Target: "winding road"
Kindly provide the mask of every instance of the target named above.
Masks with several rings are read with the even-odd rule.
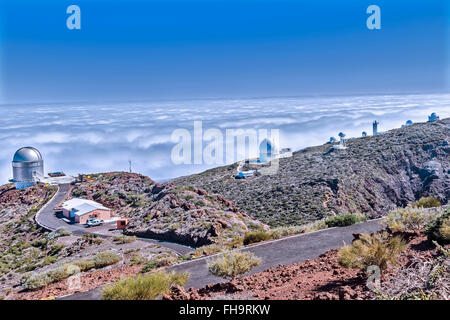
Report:
[[[65,228],[75,235],[81,236],[85,234],[96,234],[99,236],[104,238],[117,236],[118,235],[109,231],[109,227],[116,223],[115,222],[98,227],[86,228],[77,224],[70,224],[55,216],[54,212],[54,208],[61,204],[67,197],[71,189],[69,184],[61,184],[53,197],[35,216],[35,220],[38,225],[48,230],[53,231],[61,227]],[[180,255],[186,255],[194,249],[192,247],[166,241],[143,238],[138,238],[139,240],[160,245],[173,251]]]
[[[347,227],[325,229],[309,233],[297,235],[272,241],[265,242],[242,248],[236,250],[251,252],[262,259],[262,264],[253,269],[251,273],[257,273],[282,264],[284,265],[301,262],[306,260],[315,258],[329,250],[342,247],[346,243],[352,243],[354,233],[371,233],[384,229],[380,224],[380,219],[377,219],[352,225]],[[207,262],[212,257],[205,257],[194,260],[181,263],[168,268],[167,271],[186,272],[190,272],[190,279],[186,287],[198,289],[206,285],[225,281],[208,273]],[[62,300],[96,300],[101,298],[101,287],[89,291],[75,294],[60,298]]]

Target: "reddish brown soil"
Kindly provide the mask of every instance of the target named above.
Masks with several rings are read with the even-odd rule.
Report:
[[[68,281],[64,280],[50,285],[40,290],[34,291],[28,291],[15,294],[13,297],[8,297],[8,299],[23,300],[34,300],[49,299],[74,293],[87,291],[103,285],[108,284],[120,279],[122,276],[122,270],[119,266],[108,270],[99,270],[81,274],[81,289],[70,289],[68,286]],[[123,277],[129,277],[138,274],[142,267],[143,266],[125,266],[123,269]]]
[[[190,289],[186,291],[180,287],[173,288],[171,295],[162,298],[187,300],[192,299],[212,299],[237,298],[241,296],[252,297],[256,299],[267,299],[276,300],[293,299],[297,300],[302,299],[334,300],[341,299],[348,300],[373,299],[376,295],[367,288],[364,274],[355,269],[347,269],[340,266],[338,262],[337,250],[331,250],[317,258],[300,263],[284,266],[280,266],[230,282],[210,285],[198,290]],[[399,264],[383,272],[381,281],[384,281],[394,277],[397,270],[408,265],[413,258],[430,258],[436,254],[436,248],[421,234],[410,234],[407,247],[398,260]]]

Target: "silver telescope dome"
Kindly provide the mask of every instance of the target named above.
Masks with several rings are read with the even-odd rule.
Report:
[[[23,147],[16,151],[13,158],[12,164],[13,174],[13,178],[10,182],[14,182],[17,189],[21,189],[29,187],[35,184],[39,179],[39,178],[44,176],[44,162],[41,154],[36,148],[30,147]]]
[[[13,162],[26,162],[43,161],[42,156],[40,152],[35,148],[31,147],[23,147],[16,151],[13,158]]]

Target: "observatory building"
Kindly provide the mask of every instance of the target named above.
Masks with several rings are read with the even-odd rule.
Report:
[[[379,122],[375,120],[373,123],[373,136],[377,136],[378,134],[378,126]]]
[[[373,123],[373,136],[376,136],[383,135],[387,132],[382,132],[378,131],[378,125],[381,123],[375,120]]]
[[[402,124],[402,128],[413,125],[413,121],[412,120],[408,120],[403,126]]]
[[[339,150],[343,150],[347,149],[346,143],[347,139],[345,139],[346,134],[342,132],[340,132],[339,135],[340,139],[340,143],[337,145],[333,145],[333,149]]]
[[[275,159],[278,154],[278,148],[272,141],[268,139],[264,139],[260,144],[259,149],[260,153],[260,157],[259,158],[260,162],[268,162],[274,159]]]
[[[429,120],[427,121],[431,122],[440,120],[440,118],[436,113],[432,113],[428,118]]]
[[[32,147],[25,147],[16,151],[14,155],[12,163],[13,173],[13,179],[9,181],[15,183],[15,188],[20,189],[27,188],[33,185],[37,182],[39,177],[43,177],[44,173],[44,164],[42,156],[38,150]]]

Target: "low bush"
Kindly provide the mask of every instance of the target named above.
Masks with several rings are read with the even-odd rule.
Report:
[[[381,270],[386,269],[389,263],[395,264],[398,256],[405,248],[405,242],[399,237],[390,237],[387,232],[371,234],[362,234],[358,240],[354,241],[352,245],[346,245],[338,251],[339,263],[346,268],[358,268],[365,271],[370,266],[378,266]]]
[[[271,234],[270,232],[266,231],[253,231],[246,233],[243,242],[244,245],[248,245],[250,244],[268,240],[272,239]]]
[[[148,261],[149,260],[145,257],[141,256],[142,255],[135,253],[133,256],[130,260],[129,264],[130,266],[146,264]]]
[[[390,212],[387,216],[383,224],[391,230],[395,232],[415,231],[423,229],[426,224],[432,220],[435,215],[436,214],[426,210],[415,208],[406,208],[404,209],[397,209]]]
[[[79,267],[82,272],[90,270],[94,268],[95,268],[95,263],[93,259],[83,259],[85,260],[80,260],[73,263],[75,265]]]
[[[441,235],[442,235],[443,239],[444,239],[447,241],[449,241],[450,239],[450,218],[446,218],[448,219],[444,220],[439,230]]]
[[[102,300],[152,300],[162,295],[170,292],[170,288],[174,285],[185,286],[189,279],[189,273],[168,273],[164,271],[160,271],[146,275],[138,275],[137,277],[125,279],[108,286],[102,291]]]
[[[221,255],[216,258],[209,261],[208,266],[209,272],[214,275],[220,277],[227,279],[234,279],[240,275],[244,274],[248,272],[261,263],[261,259],[255,256],[253,253],[247,252],[231,251],[233,252],[228,252]]]
[[[43,249],[47,247],[48,241],[46,238],[43,238],[36,240],[31,244],[32,246],[37,248],[41,248]]]
[[[63,265],[55,269],[45,272],[47,273],[35,274],[32,275],[25,281],[24,286],[25,288],[31,290],[36,290],[44,287],[52,283],[60,281],[70,277],[71,276],[80,271],[80,269],[74,265],[69,264]]]
[[[137,238],[135,237],[137,236],[132,236],[120,235],[122,236],[115,237],[113,238],[113,242],[117,244],[125,244],[135,242]]]
[[[64,227],[61,227],[48,234],[47,239],[50,240],[57,239],[55,238],[71,235],[71,233]]]
[[[152,261],[151,261],[147,264],[141,269],[140,273],[147,273],[159,267],[159,261],[155,260]]]
[[[57,256],[60,252],[65,246],[63,245],[53,245],[50,249],[47,254],[50,256]]]
[[[271,239],[279,239],[285,237],[302,233],[306,232],[306,230],[305,226],[289,226],[287,227],[277,227],[273,229],[270,231]]]
[[[320,220],[315,222],[304,225],[294,226],[287,226],[277,227],[272,229],[268,231],[261,229],[256,230],[252,231],[246,233],[243,240],[243,244],[246,245],[263,241],[278,239],[285,237],[294,235],[304,233],[315,231],[322,229],[327,228],[325,220]]]
[[[328,228],[332,227],[343,227],[352,225],[359,222],[363,220],[363,218],[357,215],[353,214],[341,214],[343,215],[339,215],[332,217],[328,218],[324,221]]]
[[[190,255],[192,259],[193,259],[204,256],[208,256],[212,255],[226,251],[226,249],[224,246],[217,244],[210,244],[212,245],[208,245],[200,247],[193,251]]]
[[[121,259],[122,258],[115,253],[107,251],[108,252],[103,252],[96,255],[93,259],[95,266],[95,268],[102,268],[106,266],[114,264],[120,261]]]
[[[63,265],[43,273],[37,273],[32,275],[25,279],[24,284],[23,284],[26,289],[35,290],[42,288],[52,283],[63,280],[79,272],[87,271],[94,268],[101,268],[116,263],[122,259],[119,256],[112,252],[103,252],[96,255],[94,258],[81,260]]]
[[[450,209],[443,214],[434,220],[430,222],[426,225],[426,230],[425,232],[429,240],[436,241],[441,244],[446,244],[450,243]]]
[[[170,256],[164,256],[162,257],[158,257],[152,260],[144,266],[140,272],[142,273],[146,273],[158,268],[166,267],[171,265],[178,261],[177,258]]]
[[[98,245],[102,243],[103,241],[102,239],[97,236],[99,235],[93,234],[84,234],[82,238],[82,240],[88,243],[89,244],[96,244]]]
[[[416,208],[429,208],[440,207],[441,205],[440,201],[438,199],[430,197],[422,197],[421,199],[415,202],[414,202],[412,206]]]

